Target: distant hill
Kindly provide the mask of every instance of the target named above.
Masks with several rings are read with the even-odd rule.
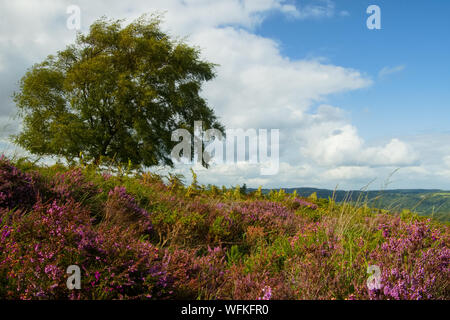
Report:
[[[375,207],[382,209],[386,209],[394,212],[406,209],[416,212],[421,215],[429,216],[433,215],[437,219],[445,221],[450,221],[450,191],[434,189],[411,189],[379,190],[365,191],[355,190],[351,191],[310,188],[285,188],[286,193],[293,193],[296,189],[298,196],[307,197],[316,192],[318,198],[324,198],[326,199],[334,197],[337,202],[348,201],[352,202],[361,201],[367,199],[369,205]],[[271,189],[262,189],[263,193],[268,193]]]

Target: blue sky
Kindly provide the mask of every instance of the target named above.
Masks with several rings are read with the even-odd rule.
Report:
[[[212,166],[207,170],[198,166],[194,167],[201,183],[232,186],[245,183],[250,187],[306,187],[358,189],[373,181],[369,189],[380,189],[393,171],[398,169],[387,188],[437,188],[450,190],[450,42],[450,1],[444,0],[209,0],[41,0],[0,0],[0,148],[2,152],[21,154],[25,151],[10,143],[7,136],[21,129],[21,120],[13,117],[16,111],[10,96],[28,67],[74,42],[77,30],[67,28],[68,6],[78,6],[81,16],[80,32],[87,32],[91,23],[102,16],[129,22],[146,13],[164,13],[163,29],[175,38],[182,38],[201,49],[203,58],[218,64],[216,78],[205,85],[202,94],[228,129],[280,129],[279,173],[269,176],[261,176],[260,164],[236,163]],[[369,30],[366,25],[368,5],[378,5],[381,10],[381,30]],[[188,166],[180,166],[170,170],[190,176]]]
[[[295,60],[306,56],[322,57],[329,63],[357,69],[368,74],[376,81],[371,87],[355,92],[340,94],[329,97],[330,101],[349,111],[362,136],[369,139],[393,135],[408,135],[441,132],[449,132],[450,106],[450,1],[441,0],[427,1],[418,0],[370,1],[339,0],[335,2],[336,10],[340,13],[330,18],[322,18],[301,20],[283,17],[281,13],[274,13],[256,30],[257,34],[277,40],[283,54]],[[382,30],[369,30],[366,26],[367,15],[366,8],[372,4],[378,5],[381,10]],[[379,77],[379,72],[384,68],[395,68],[399,71]]]

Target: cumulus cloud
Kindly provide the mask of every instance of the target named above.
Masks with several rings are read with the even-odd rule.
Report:
[[[221,28],[203,31],[192,36],[191,42],[200,45],[206,58],[219,64],[217,79],[205,87],[205,94],[212,105],[219,110],[226,124],[242,127],[263,127],[283,128],[302,124],[302,118],[314,102],[324,100],[328,94],[363,88],[371,84],[371,80],[365,77],[358,71],[333,65],[327,65],[314,60],[303,60],[291,61],[280,54],[277,43],[272,40],[260,37],[241,29],[237,30],[233,28]]]
[[[300,149],[304,157],[322,166],[331,166],[335,165],[342,166],[356,165],[365,166],[397,166],[401,167],[414,164],[418,159],[417,155],[413,148],[406,143],[394,138],[390,141],[382,145],[376,146],[368,146],[364,140],[359,136],[357,128],[349,122],[344,113],[341,109],[327,105],[321,105],[316,114],[311,114],[304,129],[298,131],[299,135],[303,138],[303,143]]]

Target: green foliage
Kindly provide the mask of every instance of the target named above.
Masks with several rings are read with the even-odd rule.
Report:
[[[169,174],[169,187],[172,192],[179,190],[184,188],[183,183],[183,176],[180,174]]]
[[[243,256],[243,255],[240,251],[239,246],[235,245],[234,244],[226,254],[227,260],[230,265],[239,263],[241,260]]]
[[[226,237],[230,235],[230,233],[228,229],[228,224],[224,217],[222,216],[217,216],[210,228],[210,232],[217,240],[220,239],[226,239]]]
[[[160,20],[156,17],[142,17],[127,26],[122,26],[122,21],[110,21],[103,18],[93,23],[88,34],[79,34],[75,43],[31,68],[21,80],[19,92],[15,93],[14,99],[18,108],[19,116],[23,118],[23,131],[13,138],[15,142],[32,153],[41,156],[56,156],[65,158],[70,162],[74,161],[98,163],[108,161],[126,168],[161,164],[172,164],[170,153],[175,143],[170,139],[174,129],[183,128],[193,131],[194,120],[203,121],[206,128],[216,128],[223,131],[222,125],[217,121],[213,111],[199,94],[203,83],[214,78],[214,64],[200,60],[200,51],[181,41],[172,40],[160,30]]]
[[[284,189],[280,189],[279,191],[273,190],[270,191],[268,195],[268,199],[269,199],[272,201],[282,201],[286,199],[287,197],[287,195]]]
[[[242,188],[238,185],[235,186],[237,187],[235,187],[233,195],[234,199],[238,200],[241,199],[242,194],[241,189]]]
[[[255,191],[255,196],[258,200],[259,199],[263,197],[262,190],[262,186],[259,186],[256,192]]]
[[[198,184],[197,175],[191,167],[190,169],[192,176],[192,180],[191,185],[187,188],[186,192],[186,196],[189,197],[194,197],[199,194],[200,190],[201,192],[203,188]]]

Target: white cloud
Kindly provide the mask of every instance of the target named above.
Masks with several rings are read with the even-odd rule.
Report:
[[[414,150],[407,143],[403,142],[398,139],[394,138],[387,144],[385,146],[368,148],[364,150],[362,154],[363,160],[366,160],[366,162],[376,166],[406,166],[415,164],[418,160],[418,156]]]
[[[363,166],[340,166],[335,168],[329,169],[321,175],[326,179],[331,179],[339,182],[340,181],[359,179],[365,179],[363,180],[374,178],[376,177],[376,173],[374,169],[369,167]]]
[[[363,143],[362,139],[357,134],[356,128],[348,124],[341,126],[333,122],[325,122],[314,128],[311,131],[302,133],[306,139],[306,145],[301,148],[302,153],[306,158],[310,159],[320,165],[325,166],[340,165],[355,162],[360,153]]]
[[[301,6],[294,11],[292,9],[292,15],[297,18],[301,19],[314,18],[330,17],[334,16],[335,12],[335,3],[330,0],[324,0],[320,1],[317,1]]]
[[[404,65],[398,65],[400,66],[390,67],[383,67],[379,72],[378,76],[381,77],[385,77],[392,74],[401,72],[402,71],[406,68],[405,67]]]
[[[315,60],[302,60],[292,61],[282,56],[275,41],[257,36],[245,30],[239,29],[229,28],[214,28],[197,33],[191,37],[191,42],[200,45],[206,58],[219,64],[217,79],[206,86],[205,93],[210,103],[218,110],[226,124],[241,127],[284,128],[302,124],[302,119],[314,101],[324,100],[328,94],[363,88],[371,84],[370,80],[357,71],[332,65],[323,64]]]
[[[293,5],[287,4],[288,5],[283,5],[281,9],[282,12],[291,16],[295,17],[299,17],[300,15],[300,13],[297,8]]]
[[[368,146],[366,143],[359,135],[356,127],[350,124],[344,113],[341,109],[327,105],[323,105],[318,108],[317,113],[309,115],[309,119],[305,128],[298,131],[299,135],[304,141],[300,149],[304,157],[322,166],[347,166],[352,165],[369,166],[401,166],[412,165],[417,160],[417,156],[414,150],[407,144],[397,139],[393,139],[384,145],[378,146]]]
[[[444,164],[450,169],[450,155],[448,155],[444,157],[443,160]]]

